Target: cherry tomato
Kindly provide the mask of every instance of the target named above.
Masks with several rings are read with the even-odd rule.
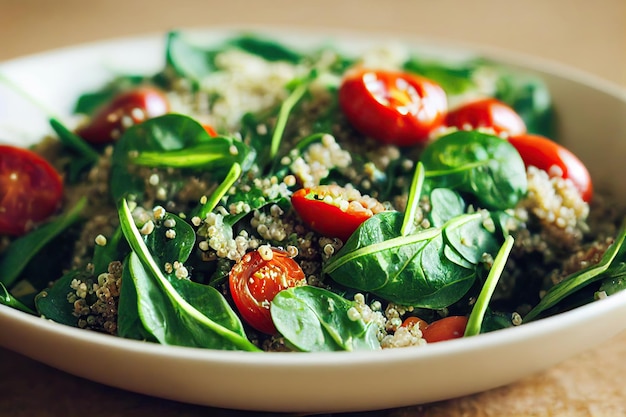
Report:
[[[526,166],[533,166],[546,171],[550,175],[555,175],[555,169],[564,178],[570,180],[579,191],[583,200],[589,202],[593,195],[593,187],[590,175],[584,164],[570,151],[561,145],[545,137],[532,134],[508,137],[509,142],[515,147],[520,154]]]
[[[419,330],[424,331],[428,325],[428,323],[424,320],[418,317],[412,316],[410,316],[405,319],[401,325],[401,327],[405,327],[410,329],[416,326],[418,326]]]
[[[422,332],[423,338],[429,343],[433,343],[463,337],[468,319],[463,316],[450,316],[435,321],[428,325]]]
[[[202,125],[205,131],[212,137],[217,137],[218,135],[218,134],[212,126],[208,124],[204,124]]]
[[[460,129],[492,128],[496,134],[505,133],[509,135],[520,135],[526,133],[526,125],[520,116],[508,105],[494,98],[485,98],[466,103],[448,113],[446,117],[445,124]]]
[[[95,144],[104,144],[116,141],[126,129],[145,120],[166,114],[169,110],[169,103],[164,93],[155,87],[144,86],[123,92],[114,97],[111,101],[96,111],[88,124],[78,129],[77,134],[89,142]]]
[[[426,142],[431,132],[442,124],[447,110],[447,99],[444,90],[437,84],[430,80],[417,75],[401,72],[360,69],[346,73],[339,90],[339,102],[342,110],[350,123],[360,132],[384,143],[402,146],[408,146]]]
[[[51,216],[61,205],[63,194],[63,183],[61,177],[47,161],[37,154],[29,150],[7,145],[0,145],[0,234],[5,234],[17,236],[26,233],[36,224]]]
[[[382,204],[372,197],[362,195],[358,190],[345,188],[337,185],[321,185],[310,188],[304,188],[297,191],[291,196],[291,203],[303,222],[313,230],[323,235],[340,239],[346,241],[361,224],[376,213],[384,211]]]
[[[235,264],[229,273],[229,287],[234,302],[243,319],[254,328],[266,334],[276,334],[276,329],[271,319],[270,304],[277,293],[287,288],[296,286],[305,282],[305,275],[299,265],[284,251],[276,248],[263,247],[259,249],[245,254],[240,261]]]

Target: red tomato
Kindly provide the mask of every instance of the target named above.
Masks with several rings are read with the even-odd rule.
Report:
[[[465,316],[449,316],[435,321],[430,324],[422,331],[423,337],[428,343],[433,343],[463,337],[468,320]]]
[[[30,150],[7,145],[0,145],[0,234],[21,235],[27,232],[36,224],[51,216],[61,205],[63,194],[63,183],[61,177],[45,159]]]
[[[204,124],[202,125],[205,131],[212,137],[217,137],[218,135],[218,134],[212,126],[208,124]]]
[[[414,316],[410,316],[405,319],[402,324],[401,327],[405,327],[410,329],[416,326],[423,332],[429,324],[424,320]]]
[[[304,188],[297,191],[291,196],[291,203],[302,220],[313,230],[325,236],[338,238],[346,241],[359,226],[374,214],[385,210],[382,204],[372,197],[362,195],[356,190],[349,190],[337,185],[321,185],[310,188]]]
[[[560,172],[562,177],[571,181],[579,191],[583,200],[589,202],[593,195],[593,187],[590,175],[584,164],[570,151],[559,144],[549,139],[542,136],[530,134],[508,137],[509,142],[517,149],[526,165],[527,166],[533,166],[546,171],[550,175],[554,175],[555,171]]]
[[[496,134],[505,133],[509,135],[520,135],[526,133],[526,125],[520,116],[508,105],[494,98],[484,98],[464,104],[457,108],[447,114],[445,122],[446,126],[456,127],[460,129],[492,128]]]
[[[169,103],[164,93],[159,89],[147,86],[143,86],[119,94],[95,113],[88,124],[78,129],[77,134],[89,142],[95,144],[104,144],[116,141],[126,129],[145,120],[166,114],[169,110]]]
[[[445,92],[439,85],[428,79],[413,74],[401,72],[360,69],[347,73],[339,89],[339,102],[343,112],[351,124],[360,132],[384,143],[406,146],[422,143],[427,141],[431,132],[442,124],[447,110],[447,100]]]
[[[229,274],[229,287],[234,302],[243,319],[254,328],[267,334],[276,334],[276,329],[271,319],[270,304],[277,293],[287,288],[296,286],[304,282],[305,278],[304,273],[296,261],[289,257],[288,253],[282,250],[264,247],[258,250],[246,253],[239,262],[234,265]]]

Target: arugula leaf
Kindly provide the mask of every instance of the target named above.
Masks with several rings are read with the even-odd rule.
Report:
[[[351,302],[332,292],[321,288],[310,286],[302,286],[287,289],[280,292],[273,299],[270,309],[273,321],[278,331],[292,345],[302,351],[331,351],[344,350],[348,351],[361,350],[375,350],[380,349],[380,344],[376,336],[377,328],[373,323],[366,324],[362,319],[352,320],[349,316],[348,311],[355,306],[356,302]]]
[[[426,177],[432,187],[449,188],[472,194],[486,209],[504,209],[514,207],[521,198],[526,194],[527,188],[526,169],[524,163],[516,149],[508,142],[496,136],[486,134],[476,131],[458,131],[441,137],[427,146],[421,156],[421,161],[424,165],[426,170]]]
[[[122,200],[119,209],[120,224],[126,238],[133,251],[129,256],[130,275],[136,291],[139,315],[144,326],[160,343],[220,349],[258,351],[259,349],[246,338],[241,322],[219,291],[212,287],[195,283],[186,279],[180,279],[163,273],[159,264],[163,261],[156,258],[150,251],[136,227],[126,201]]]

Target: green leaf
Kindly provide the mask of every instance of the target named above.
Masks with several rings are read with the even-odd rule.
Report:
[[[7,288],[0,282],[0,304],[7,305],[5,306],[11,307],[24,312],[35,315],[36,313],[10,294]]]
[[[442,137],[428,145],[420,157],[426,169],[426,177],[431,183],[431,188],[449,188],[464,192],[471,193],[485,208],[494,209],[504,209],[514,207],[527,192],[527,181],[525,165],[518,152],[510,143],[498,137],[481,133],[477,131],[458,131]]]
[[[133,251],[129,258],[130,274],[137,293],[139,315],[144,326],[160,343],[220,349],[258,351],[259,349],[246,338],[240,321],[219,291],[212,287],[195,283],[185,279],[180,279],[164,274],[136,227],[126,201],[122,200],[119,208],[120,224],[126,238]]]
[[[235,47],[247,52],[258,56],[270,62],[279,61],[283,61],[295,64],[299,63],[302,59],[303,55],[295,50],[287,47],[282,44],[266,38],[263,38],[257,35],[247,34],[243,34],[228,41],[227,46]]]
[[[397,212],[382,212],[369,219],[360,226],[336,255],[325,265],[324,270],[334,281],[351,288],[372,293],[394,303],[429,308],[441,308],[446,307],[459,300],[471,287],[476,277],[475,268],[469,269],[448,260],[446,255],[442,229],[436,228],[426,229],[407,236],[400,236],[403,219],[402,214]]]
[[[477,88],[477,84],[473,81],[472,76],[479,66],[481,62],[476,60],[453,64],[440,62],[432,60],[425,60],[417,57],[413,57],[404,64],[404,70],[415,73],[430,79],[436,82],[450,95],[457,95]]]
[[[118,302],[118,310],[117,333],[118,337],[141,340],[148,340],[156,342],[158,341],[145,327],[140,316],[139,305],[139,301],[136,286],[133,280],[133,276],[130,270],[130,255],[124,262],[124,266],[122,274],[122,284],[120,290],[120,294]]]
[[[527,322],[535,319],[548,309],[553,307],[568,297],[575,294],[582,289],[595,282],[602,280],[608,281],[615,277],[621,278],[626,275],[626,228],[623,224],[620,232],[613,243],[607,250],[601,258],[600,262],[570,275],[562,281],[549,289],[537,305],[524,317],[523,321]]]
[[[465,211],[465,202],[459,194],[453,190],[445,188],[435,188],[430,193],[430,203],[431,209],[429,213],[429,216],[432,226],[437,227],[441,227],[449,220],[464,213]]]
[[[16,281],[24,269],[37,253],[48,243],[63,232],[80,219],[80,215],[87,202],[86,198],[81,198],[73,208],[50,222],[15,240],[11,244],[2,254],[0,261],[0,282],[9,288]]]
[[[348,312],[355,304],[332,292],[321,288],[310,286],[304,286],[286,289],[280,292],[274,297],[270,309],[273,321],[278,331],[293,346],[302,351],[331,351],[344,350],[348,351],[361,350],[376,350],[381,348],[376,335],[377,328],[373,323],[367,324],[361,319],[355,320],[350,319]]]
[[[187,116],[176,114],[166,114],[133,126],[124,132],[116,146],[112,158],[111,191],[116,201],[127,195],[143,196],[145,186],[144,178],[134,173],[139,166],[178,168],[182,169],[207,170],[217,175],[223,175],[235,163],[239,163],[244,171],[248,169],[255,155],[244,143],[233,138],[219,137],[212,138],[197,121]]]
[[[36,308],[40,315],[47,319],[63,324],[78,327],[78,317],[73,314],[74,308],[73,304],[69,302],[67,298],[68,294],[75,291],[71,287],[71,282],[79,276],[82,272],[74,270],[65,274],[53,284],[53,286],[40,292],[35,299]]]

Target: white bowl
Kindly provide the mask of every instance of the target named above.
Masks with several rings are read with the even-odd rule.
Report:
[[[473,393],[507,384],[546,368],[596,345],[626,328],[626,296],[624,292],[551,318],[483,335],[415,348],[351,353],[261,353],[219,351],[167,346],[122,339],[57,324],[0,305],[0,345],[72,374],[123,389],[180,401],[211,406],[262,411],[327,412],[370,410],[419,404]],[[473,52],[541,75],[552,92],[563,142],[588,165],[597,189],[614,191],[616,195],[626,196],[626,182],[614,180],[626,176],[626,167],[622,160],[626,152],[626,90],[577,71],[501,51],[472,47]],[[138,38],[122,39],[54,51],[0,64],[0,72],[10,78],[63,118],[68,117],[74,99],[83,91],[97,86],[110,75],[110,68],[156,71],[163,63],[163,34]],[[0,139],[22,144],[31,142],[47,131],[45,115],[11,90],[0,85]],[[405,38],[406,43],[429,54],[453,56],[467,52],[467,48]],[[381,39],[359,34],[334,34],[337,45],[353,50],[379,43]],[[302,45],[315,44],[323,40],[313,33],[272,31],[271,35]],[[207,39],[221,38],[227,33],[224,29],[206,30]],[[324,39],[332,36],[324,30]]]

